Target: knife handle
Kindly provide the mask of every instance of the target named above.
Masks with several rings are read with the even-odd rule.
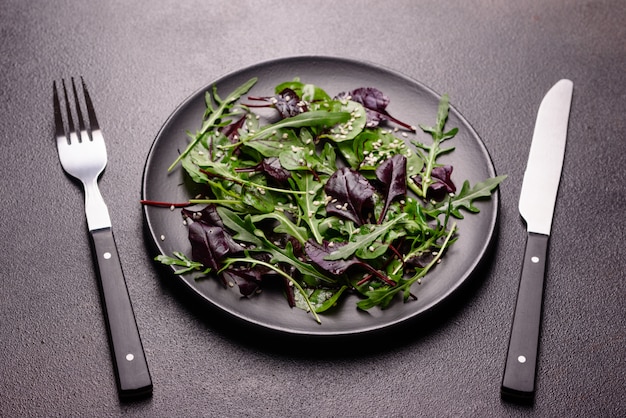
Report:
[[[541,234],[529,233],[527,240],[517,298],[511,330],[510,338],[501,388],[501,396],[507,399],[525,401],[533,400],[535,389],[535,383],[542,307],[543,293],[549,236]]]
[[[108,335],[111,347],[117,386],[120,398],[124,399],[147,396],[152,393],[152,382],[126,284],[113,234],[111,227],[90,231],[94,254],[97,263],[100,288]]]

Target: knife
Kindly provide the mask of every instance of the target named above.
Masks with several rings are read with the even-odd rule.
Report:
[[[555,84],[544,97],[539,108],[527,165],[523,180],[519,204],[519,211],[527,226],[527,240],[505,366],[501,388],[502,399],[525,401],[531,401],[534,397],[543,293],[548,247],[552,221],[564,156],[569,116],[573,91],[573,82],[563,78]]]

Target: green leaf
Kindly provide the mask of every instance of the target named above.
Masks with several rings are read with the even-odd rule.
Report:
[[[465,209],[470,212],[476,213],[480,210],[473,204],[475,200],[489,198],[492,192],[507,176],[503,175],[488,179],[475,185],[471,188],[468,180],[465,181],[459,193],[451,199],[443,202],[431,208],[426,209],[427,213],[434,217],[449,210],[451,215],[462,220],[463,216],[459,209]]]
[[[329,133],[321,136],[322,137],[330,139],[336,142],[341,142],[351,140],[361,133],[365,127],[367,120],[366,112],[363,106],[359,103],[351,101],[341,102],[340,100],[340,110],[343,112],[349,112],[350,118],[347,120],[337,124],[331,129]]]
[[[451,151],[452,149],[441,150],[440,146],[441,142],[454,137],[459,130],[456,128],[444,133],[444,128],[448,117],[449,107],[449,97],[445,93],[441,98],[439,103],[436,123],[435,127],[420,125],[421,129],[432,136],[433,144],[429,146],[422,144],[415,143],[416,147],[429,151],[425,161],[425,166],[422,175],[422,189],[412,188],[420,197],[425,198],[429,187],[433,182],[431,175],[433,169],[436,165],[437,158],[442,154]]]
[[[366,291],[365,294],[368,298],[357,302],[357,308],[364,310],[368,310],[378,305],[382,309],[387,308],[390,303],[395,295],[402,289],[400,286],[397,286],[392,288],[384,288]]]
[[[312,84],[306,84],[299,81],[298,79],[294,79],[294,80],[282,83],[275,87],[275,93],[281,93],[284,89],[288,88],[294,91],[304,102],[322,102],[331,100],[331,98],[324,90],[317,86]]]
[[[318,243],[322,242],[323,238],[319,230],[320,224],[323,220],[316,216],[322,205],[321,203],[322,199],[321,194],[324,182],[316,180],[312,173],[308,172],[294,174],[290,180],[295,189],[304,192],[294,197],[301,212],[300,219],[306,223],[309,227],[313,236]]]
[[[348,288],[349,287],[344,285],[337,290],[333,292],[331,297],[327,298],[324,302],[317,306],[316,311],[317,313],[321,313],[326,311],[337,305],[339,299]]]
[[[275,135],[272,131],[269,136],[263,138],[259,138],[245,143],[245,146],[255,150],[265,157],[277,157],[282,153],[294,147],[298,147],[302,145],[300,140],[292,129],[277,129]]]
[[[200,141],[205,133],[217,126],[226,111],[232,107],[233,103],[239,99],[244,94],[251,89],[253,85],[258,81],[256,77],[249,80],[237,88],[227,96],[227,98],[223,100],[217,95],[217,87],[213,85],[213,98],[218,105],[217,109],[213,109],[210,98],[205,95],[205,100],[207,103],[207,113],[205,113],[205,119],[199,132],[196,137],[169,167],[167,171],[171,171]]]
[[[308,233],[306,228],[297,226],[283,213],[276,211],[275,212],[252,216],[251,220],[254,223],[267,219],[273,219],[279,222],[274,229],[274,232],[279,233],[285,233],[293,237],[303,245],[308,239]]]
[[[209,269],[205,268],[202,263],[196,262],[191,260],[187,256],[180,252],[173,252],[174,258],[166,255],[159,255],[155,257],[155,260],[165,265],[176,266],[180,266],[184,268],[179,269],[174,272],[175,274],[180,275],[195,271],[205,270],[208,274]]]
[[[379,225],[364,225],[360,228],[371,228],[369,232],[362,235],[356,235],[355,240],[348,243],[337,250],[332,252],[330,255],[325,257],[325,259],[330,261],[334,260],[345,259],[351,256],[360,248],[366,248],[370,246],[372,242],[390,230],[398,222],[407,217],[407,214],[404,213],[399,216],[391,220]]]
[[[336,289],[317,289],[307,292],[310,305],[314,308],[316,313],[322,313],[335,306],[342,295],[348,287],[344,285]],[[308,310],[308,306],[302,294],[297,293],[294,294],[297,307],[304,310]]]
[[[253,245],[257,247],[262,247],[264,243],[255,233],[256,227],[252,222],[250,215],[243,218],[241,218],[238,214],[231,210],[217,205],[217,211],[225,226],[230,230],[234,232],[233,238],[238,241],[242,241]]]
[[[242,138],[240,142],[232,145],[231,147],[235,147],[267,136],[280,129],[289,128],[312,127],[312,126],[329,128],[338,123],[347,122],[350,118],[350,113],[346,112],[308,111],[292,117],[283,119],[273,124],[267,125],[257,131]]]

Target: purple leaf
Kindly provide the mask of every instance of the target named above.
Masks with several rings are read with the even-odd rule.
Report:
[[[385,202],[383,210],[379,217],[378,221],[379,225],[385,217],[387,210],[394,199],[404,196],[407,190],[406,179],[406,169],[407,161],[405,156],[398,154],[386,160],[378,166],[375,172],[377,179],[382,183],[384,188]]]
[[[451,179],[451,175],[453,170],[453,166],[447,165],[445,166],[436,167],[432,169],[431,174],[432,183],[428,188],[426,198],[437,201],[441,201],[445,198],[447,194],[456,192],[456,188]],[[418,186],[422,187],[422,181],[421,176],[416,176],[415,181]]]
[[[192,249],[192,259],[206,266],[218,271],[221,267],[221,263],[226,255],[236,253],[243,251],[242,247],[234,241],[230,234],[225,230],[222,221],[217,212],[214,205],[209,205],[201,211],[194,212],[187,209],[182,210],[183,216],[192,221],[188,225],[188,234]]]
[[[372,210],[374,205],[373,196],[375,189],[363,175],[347,167],[337,171],[329,178],[325,187],[326,194],[332,198],[326,207],[327,212],[353,221],[357,225],[362,225],[367,223],[367,219]]]
[[[291,172],[281,166],[279,158],[275,157],[265,158],[261,163],[261,167],[264,172],[270,177],[279,183],[286,183],[291,176]]]
[[[307,111],[307,105],[303,102],[295,91],[289,88],[286,88],[278,94],[274,96],[264,97],[248,97],[249,100],[265,101],[269,103],[265,105],[258,105],[248,104],[247,107],[274,107],[283,119],[295,116],[303,112]]]
[[[236,282],[240,292],[243,296],[249,296],[255,293],[260,288],[262,280],[262,273],[257,269],[231,269],[223,271],[223,275],[227,281]]]
[[[236,142],[239,129],[243,128],[246,117],[246,113],[242,117],[226,126],[221,129],[221,133],[225,136],[232,142]]]
[[[195,222],[200,222],[210,226],[217,226],[223,228],[224,226],[221,218],[218,213],[215,205],[208,205],[200,211],[194,211],[184,208],[183,208],[181,212],[184,219],[190,219]]]
[[[334,275],[341,275],[350,267],[357,264],[361,264],[363,263],[354,256],[346,259],[330,260],[326,260],[325,258],[345,244],[331,243],[324,240],[322,244],[318,244],[315,240],[308,240],[305,244],[304,248],[306,254],[313,263],[323,270]]]
[[[389,120],[411,131],[415,131],[415,127],[398,120],[389,114],[386,109],[390,101],[388,97],[383,94],[380,90],[372,87],[362,87],[353,90],[347,93],[342,92],[336,97],[341,98],[349,97],[353,101],[359,103],[364,106],[367,116],[367,121],[366,126],[371,128],[379,125],[381,121]]]

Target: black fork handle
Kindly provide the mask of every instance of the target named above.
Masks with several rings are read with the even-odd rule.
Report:
[[[94,254],[97,264],[100,289],[108,334],[112,353],[118,391],[121,398],[125,399],[148,396],[152,393],[152,383],[145,355],[139,333],[122,269],[117,248],[111,227],[90,231]]]

